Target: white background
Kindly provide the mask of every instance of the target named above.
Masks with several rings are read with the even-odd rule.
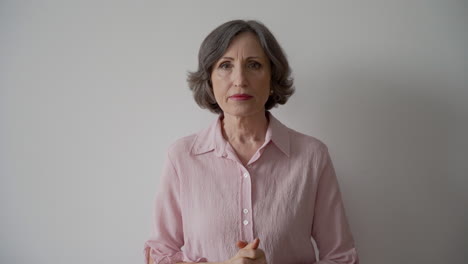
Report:
[[[420,1],[409,0],[387,1],[351,1],[225,1],[0,1],[0,220],[0,262],[5,264],[28,263],[41,264],[142,263],[143,242],[149,237],[152,205],[165,151],[175,139],[196,132],[210,124],[216,116],[196,106],[185,81],[187,71],[196,69],[198,48],[206,35],[217,26],[231,18],[258,19],[269,27],[286,51],[294,74],[297,91],[287,104],[271,111],[287,126],[322,140],[328,145],[336,168],[349,220],[362,263],[377,264],[414,263],[464,263],[468,258],[468,172],[468,3],[460,0]]]

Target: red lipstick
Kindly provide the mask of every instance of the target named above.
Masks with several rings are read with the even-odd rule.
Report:
[[[235,94],[233,95],[228,98],[239,101],[248,100],[253,97],[247,94]]]

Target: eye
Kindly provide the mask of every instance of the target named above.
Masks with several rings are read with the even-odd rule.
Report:
[[[232,66],[233,65],[229,62],[228,61],[221,63],[219,66],[219,68],[223,69],[227,70],[225,69],[230,69]]]
[[[261,68],[262,65],[258,62],[254,61],[248,63],[248,67],[251,69],[257,69]]]

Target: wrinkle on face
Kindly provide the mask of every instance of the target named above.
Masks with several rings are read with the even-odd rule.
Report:
[[[265,110],[264,106],[268,98],[270,89],[271,69],[269,59],[266,55],[256,35],[251,32],[244,32],[234,38],[223,56],[216,62],[212,72],[211,79],[216,100],[223,111],[233,115],[246,115]],[[240,93],[244,93],[253,96],[250,100],[241,102],[230,99],[229,96]]]

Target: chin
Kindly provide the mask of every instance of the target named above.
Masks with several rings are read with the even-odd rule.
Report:
[[[266,111],[263,107],[263,109],[235,109],[231,110],[223,111],[223,113],[228,114],[232,116],[241,117],[246,117],[254,115],[261,113],[263,113]]]

